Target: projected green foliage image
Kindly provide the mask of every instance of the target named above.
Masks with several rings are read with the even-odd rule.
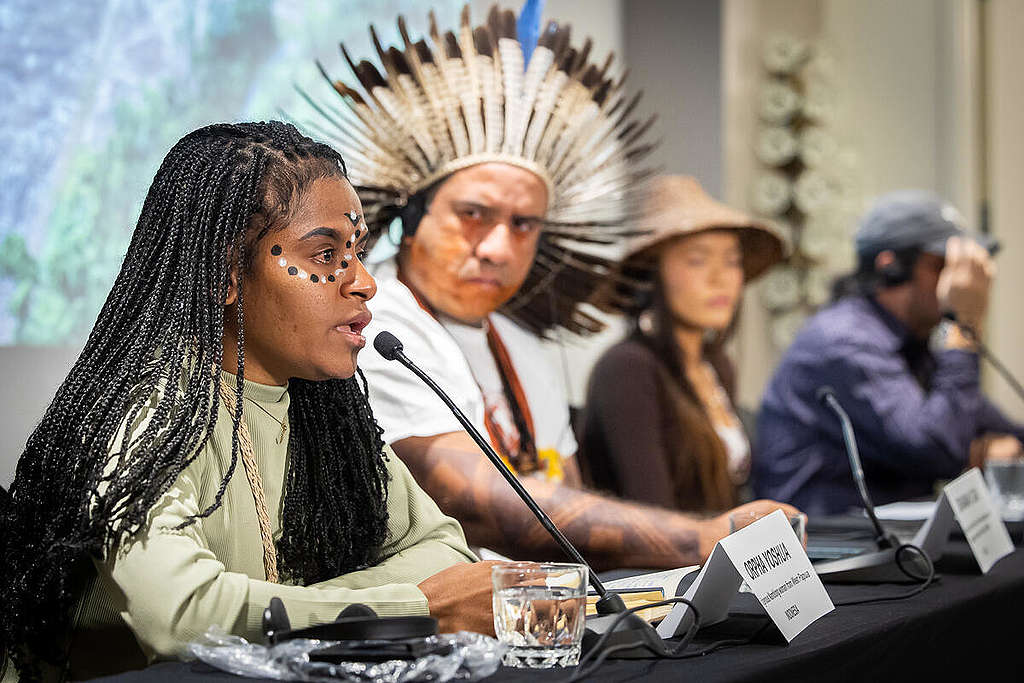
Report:
[[[300,124],[317,116],[296,92],[296,85],[327,102],[333,95],[313,64],[318,58],[343,78],[351,76],[338,55],[337,44],[342,41],[357,55],[371,56],[366,25],[375,22],[385,40],[395,40],[394,19],[401,10],[419,34],[426,28],[426,12],[433,7],[440,21],[453,26],[461,3],[447,0],[432,2],[362,1],[220,0],[164,2],[97,0],[51,3],[44,14],[32,0],[15,0],[0,7],[0,41],[17,49],[0,59],[0,95],[5,105],[0,120],[0,184],[5,188],[0,201],[0,344],[79,344],[84,341],[118,271],[149,184],[164,154],[184,133],[212,122],[285,118]]]

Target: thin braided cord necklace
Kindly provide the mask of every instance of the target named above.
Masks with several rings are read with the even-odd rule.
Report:
[[[262,480],[255,458],[251,436],[244,419],[239,418],[239,443],[243,465],[254,501],[263,547],[263,559],[267,582],[279,583],[279,579],[276,547],[273,540],[271,522],[268,514]],[[235,391],[225,383],[220,382],[220,397],[233,420],[236,400]]]

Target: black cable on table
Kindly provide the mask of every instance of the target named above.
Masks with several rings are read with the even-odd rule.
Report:
[[[592,674],[614,653],[637,647],[646,647],[661,659],[681,660],[705,656],[722,649],[749,644],[755,641],[772,623],[770,619],[749,637],[729,639],[717,641],[698,651],[687,653],[683,651],[689,645],[699,629],[699,610],[688,600],[677,597],[635,607],[618,615],[611,626],[598,640],[593,647],[579,662],[572,675],[565,683],[575,683]],[[641,610],[670,604],[686,604],[694,611],[694,620],[676,647],[659,652],[653,650],[647,643],[640,641],[625,643],[602,649],[618,624],[628,615]],[[847,606],[908,599],[921,593],[933,583],[935,578],[934,564],[922,549],[912,544],[900,544],[894,554],[898,568],[909,578],[921,583],[910,591],[895,595],[868,598],[832,603],[836,607]],[[913,553],[924,561],[928,572],[923,576],[909,570],[904,564],[903,555],[908,552]]]
[[[916,545],[910,544],[902,544],[895,550],[895,558],[898,568],[911,579],[921,583],[911,590],[897,595],[875,597],[832,603],[837,607],[907,599],[919,594],[929,587],[935,579],[935,568],[933,563],[926,553]],[[903,564],[900,553],[910,551],[918,555],[925,563],[927,567],[927,574],[923,577],[908,570]]]
[[[599,638],[587,654],[582,657],[573,673],[566,683],[574,683],[592,674],[614,653],[637,647],[644,647],[662,659],[682,659],[682,652],[699,630],[700,614],[698,609],[690,600],[680,597],[674,597],[656,602],[639,605],[617,615],[612,624]],[[603,647],[618,626],[626,617],[639,611],[672,604],[686,604],[693,612],[692,622],[677,645],[671,649],[665,648],[660,651],[654,650],[646,641],[636,641],[617,645],[607,648]],[[587,667],[588,659],[600,652]]]

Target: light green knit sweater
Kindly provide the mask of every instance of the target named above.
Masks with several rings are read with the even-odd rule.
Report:
[[[212,438],[151,511],[148,526],[105,563],[97,565],[98,577],[82,600],[71,651],[71,677],[79,678],[119,671],[151,660],[182,656],[186,646],[214,624],[252,641],[261,642],[261,614],[274,595],[284,600],[293,629],[332,620],[351,603],[365,603],[382,616],[428,614],[427,600],[416,584],[455,563],[475,561],[457,521],[442,514],[393,452],[387,447],[389,532],[379,565],[305,587],[269,583],[265,579],[262,544],[251,490],[240,461],[217,511],[178,531],[175,527],[211,504],[230,462],[232,420],[222,405]],[[288,421],[288,388],[245,382],[243,415],[251,435],[275,538],[279,538],[284,485],[288,467],[287,438],[278,443],[282,421]],[[225,372],[224,379],[234,386],[235,378]]]

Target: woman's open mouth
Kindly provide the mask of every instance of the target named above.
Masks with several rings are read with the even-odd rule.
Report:
[[[336,325],[333,329],[342,334],[354,345],[358,348],[363,348],[366,344],[366,340],[362,332],[372,319],[370,312],[363,312],[346,322]]]

